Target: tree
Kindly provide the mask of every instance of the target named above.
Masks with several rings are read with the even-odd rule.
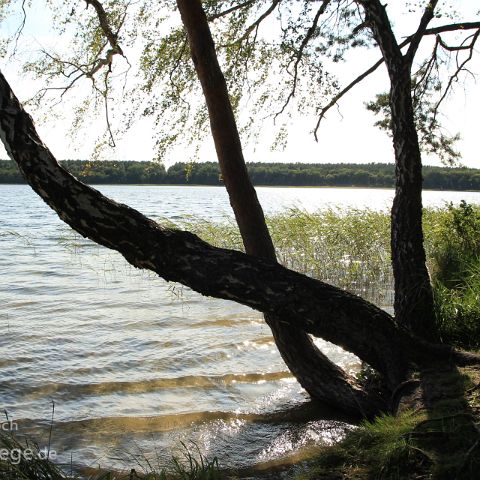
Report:
[[[191,52],[207,100],[212,128],[222,171],[248,254],[214,248],[187,232],[164,228],[124,205],[119,205],[79,182],[60,166],[38,137],[32,121],[14,95],[4,77],[0,76],[0,134],[9,154],[18,164],[29,184],[60,217],[81,234],[105,246],[117,250],[134,266],[154,271],[167,280],[180,282],[203,294],[233,300],[264,312],[286,362],[302,383],[313,396],[357,415],[371,415],[380,409],[388,409],[387,396],[407,378],[412,370],[425,367],[434,359],[451,359],[459,364],[478,363],[480,359],[474,355],[455,351],[448,346],[429,343],[413,334],[426,331],[420,323],[422,308],[430,316],[427,303],[417,304],[419,297],[399,287],[404,315],[397,322],[385,312],[363,300],[334,287],[285,269],[276,263],[274,251],[255,193],[247,175],[237,129],[224,78],[219,68],[213,44],[201,3],[177,0],[188,33]],[[393,220],[401,234],[392,234],[392,246],[401,248],[401,255],[422,254],[421,227],[417,221],[422,209],[417,195],[421,186],[420,159],[410,94],[404,69],[412,66],[400,58],[391,34],[385,40],[382,28],[389,25],[382,6],[376,2],[357,2],[364,6],[367,20],[372,27],[391,70],[392,90],[391,94],[392,122],[400,125],[394,132],[394,140],[398,145],[397,174],[410,177],[397,179],[397,193],[400,197]],[[314,347],[308,335],[318,336],[337,344],[356,354],[383,377],[388,394],[382,398],[364,389]],[[81,74],[92,77],[104,66],[111,67],[113,56],[123,53],[106,11],[99,2],[91,0],[86,3],[94,6],[100,29],[110,47],[105,56],[90,62],[90,68]],[[415,279],[418,285],[426,285],[421,264],[408,269],[400,262],[399,279]],[[324,0],[315,14],[316,22],[330,3]],[[431,13],[426,9],[419,31],[424,32]],[[238,11],[256,2],[243,2],[230,11]],[[428,299],[429,284],[419,293]],[[410,44],[418,44],[421,35],[414,36]],[[273,2],[270,7],[273,11],[280,2]],[[414,215],[413,228],[408,214]],[[398,53],[391,56],[391,47]],[[398,68],[401,74],[396,85]],[[410,245],[412,238],[419,241]]]
[[[212,133],[223,178],[243,241],[246,253],[276,262],[275,249],[267,227],[261,207],[247,171],[233,110],[230,102],[226,83],[218,62],[206,15],[199,0],[178,0],[177,2],[187,34],[193,62],[202,86],[208,109]],[[266,314],[265,319],[271,328],[277,346],[284,361],[303,387],[315,398],[330,404],[341,405],[344,410],[354,411],[360,409],[362,413],[368,414],[379,405],[366,401],[367,395],[353,377],[348,375],[332,362],[317,348],[307,332],[284,321],[282,316]]]
[[[365,16],[365,26],[371,30],[374,38],[379,47],[390,78],[390,91],[388,96],[389,118],[388,126],[392,130],[396,169],[396,190],[391,215],[391,247],[393,271],[395,282],[395,300],[394,305],[396,321],[424,338],[434,339],[436,334],[432,292],[423,245],[422,216],[422,168],[421,151],[417,131],[412,90],[420,89],[420,97],[430,87],[421,83],[430,81],[431,64],[436,62],[436,49],[424,68],[419,71],[422,77],[414,86],[412,80],[412,68],[415,55],[422,39],[427,33],[427,28],[431,20],[435,18],[438,0],[427,1],[417,31],[400,45],[394,34],[384,5],[378,0],[361,0],[356,2],[363,7]],[[470,38],[470,44],[462,44],[458,47],[450,47],[454,51],[460,49],[469,50],[471,56],[477,38],[480,33],[480,23],[468,25],[477,31]],[[448,25],[433,32],[438,34],[443,31],[461,29],[465,26]],[[430,130],[436,128],[436,116],[437,104],[433,110],[434,114],[429,126]],[[441,94],[440,103],[446,95],[452,83],[449,79],[446,91]],[[460,64],[452,76],[456,77],[464,65]],[[402,53],[401,46],[409,45],[406,53]],[[436,45],[444,44],[439,35]],[[447,148],[451,144],[447,140]]]

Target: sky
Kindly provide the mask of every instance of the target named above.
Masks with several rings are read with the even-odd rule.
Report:
[[[320,128],[318,143],[311,132],[317,120],[298,113],[288,124],[289,142],[285,150],[272,151],[273,124],[264,122],[257,144],[244,143],[246,161],[327,163],[358,162],[393,162],[393,150],[390,137],[372,125],[376,118],[364,108],[365,102],[374,98],[375,94],[388,90],[388,79],[385,68],[381,67],[378,71],[341,100],[338,109],[331,109]],[[478,112],[480,104],[480,87],[471,77],[464,86],[460,84],[445,106],[443,122],[450,133],[460,133],[461,137],[458,148],[462,154],[461,164],[471,167],[480,167]],[[72,119],[69,102],[61,103],[56,112],[60,118],[41,121],[40,116],[32,113],[41,137],[58,159],[82,159],[91,158],[94,147],[94,136],[90,132],[103,128],[98,122],[92,122],[88,129],[70,137],[68,133]],[[101,158],[123,160],[150,160],[155,156],[151,122],[143,121],[131,129],[125,136],[116,138],[116,149],[103,152]],[[47,28],[40,9],[29,13],[21,41],[33,51],[47,40],[60,43],[63,39]],[[378,50],[348,56],[346,62],[336,66],[341,85],[345,85],[379,58]],[[0,67],[20,99],[26,98],[40,85],[19,73],[19,62],[1,60]],[[178,161],[188,161],[194,156],[194,149],[179,144],[163,159],[166,167]],[[397,20],[396,27],[398,35],[411,33],[415,26],[411,17],[400,11],[390,13]],[[216,158],[212,140],[208,139],[201,144],[198,157],[198,161],[214,161]],[[470,19],[478,10],[477,0],[460,0],[456,2],[460,12]],[[469,67],[472,72],[480,75],[480,52]],[[439,159],[423,155],[424,164],[440,165]],[[8,21],[7,27],[13,30],[20,20],[18,16]],[[393,10],[405,2],[397,2],[389,9]],[[7,158],[2,148],[0,158]]]

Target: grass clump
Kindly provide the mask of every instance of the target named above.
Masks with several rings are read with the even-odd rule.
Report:
[[[48,452],[42,451],[36,443],[26,441],[22,442],[10,433],[0,432],[0,478],[7,480],[21,480],[25,479],[32,480],[64,480],[67,478],[62,470],[53,462],[49,459]]]
[[[35,443],[28,440],[20,440],[12,433],[0,432],[0,479],[5,480],[136,480],[220,480],[220,474],[217,457],[210,460],[205,457],[197,449],[196,456],[190,451],[186,445],[182,443],[183,453],[181,457],[173,456],[169,465],[154,467],[145,457],[143,463],[135,460],[136,469],[132,468],[127,472],[98,471],[92,474],[78,475],[72,472],[68,473],[49,458],[48,454]]]
[[[182,450],[180,456],[172,456],[168,466],[162,467],[158,456],[156,466],[144,454],[136,455],[126,455],[125,461],[130,463],[136,465],[141,473],[137,473],[135,469],[130,470],[129,480],[132,478],[146,480],[218,480],[221,478],[217,456],[210,460],[205,457],[195,443],[191,442],[193,448],[191,448],[181,441]]]
[[[332,470],[341,471],[349,478],[412,478],[412,472],[418,472],[419,463],[424,463],[427,469],[432,462],[427,453],[421,451],[410,441],[410,434],[418,423],[425,418],[421,415],[406,412],[396,417],[385,415],[378,417],[373,421],[364,421],[359,427],[348,434],[345,439],[335,446],[326,448],[316,462],[316,467],[307,474],[303,475],[302,479],[312,479],[322,473],[331,472]]]

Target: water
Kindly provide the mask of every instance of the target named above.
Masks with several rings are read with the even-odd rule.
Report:
[[[77,464],[122,467],[122,459],[139,453],[162,461],[180,448],[180,442],[194,441],[206,456],[217,455],[224,466],[239,467],[281,459],[286,455],[304,451],[313,445],[330,442],[342,434],[346,424],[325,409],[312,404],[293,377],[288,372],[259,313],[230,302],[204,298],[191,291],[129,266],[122,257],[73,234],[27,186],[0,185],[1,218],[0,223],[0,294],[2,333],[0,340],[0,404],[22,429],[36,435],[41,446],[48,443],[47,436],[54,403],[54,428],[52,444],[60,460]],[[112,198],[130,205],[151,217],[179,220],[188,216],[219,220],[231,215],[225,190],[217,187],[101,186],[100,190]],[[315,188],[258,188],[259,197],[268,214],[295,205],[311,211],[328,206],[387,209],[394,193],[390,190]],[[480,192],[425,192],[424,204],[442,206],[448,201],[480,203]],[[356,358],[331,345],[319,342],[326,354],[348,369],[356,368]]]

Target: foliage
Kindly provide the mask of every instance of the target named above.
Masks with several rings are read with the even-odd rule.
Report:
[[[457,208],[450,204],[440,217],[440,222],[435,227],[435,237],[429,248],[433,280],[436,312],[443,341],[468,349],[480,349],[480,208],[462,201]]]
[[[460,154],[455,148],[456,142],[460,141],[460,134],[450,135],[442,128],[437,115],[436,105],[424,98],[414,97],[413,104],[415,119],[415,123],[419,137],[419,142],[421,149],[427,153],[436,155],[441,159],[443,163],[453,165],[460,158]],[[374,101],[367,102],[366,108],[381,118],[374,124],[392,136],[391,118],[389,100],[389,95],[385,93],[377,95]]]
[[[42,23],[52,26],[53,34],[63,36],[59,43],[50,31],[41,47],[33,50],[28,37],[39,33],[29,31],[29,22],[22,23],[24,15],[35,17],[36,2],[0,1],[0,18],[7,33],[1,50],[17,59],[27,75],[42,81],[43,88],[28,100],[50,116],[65,109],[65,102],[70,99],[75,112],[72,133],[82,126],[89,127],[93,117],[104,118],[105,129],[97,138],[99,147],[114,146],[115,140],[142,118],[151,118],[158,159],[163,158],[169,148],[181,142],[198,144],[208,130],[208,118],[175,2],[171,0],[151,1],[106,0],[102,2],[111,35],[100,25],[92,1],[89,8],[79,8],[84,2],[45,0],[42,11]],[[370,30],[366,28],[362,2],[328,1],[209,0],[202,2],[210,23],[222,67],[244,139],[257,137],[265,120],[274,119],[274,145],[279,146],[287,142],[289,118],[299,113],[313,125],[324,116],[323,107],[331,101],[335,104],[342,89],[338,79],[336,63],[349,59],[352,53],[360,58],[366,50],[375,47]],[[424,125],[438,126],[436,112],[445,95],[470,72],[466,69],[476,38],[459,28],[439,34],[433,51],[423,48],[414,73],[412,94],[416,102],[417,120],[426,114]],[[424,3],[402,2],[399,8],[388,5],[388,13],[394,21],[398,16],[409,15],[408,27],[398,36],[410,39],[412,22],[417,25]],[[434,25],[460,21],[464,18],[453,7],[453,1],[435,7]],[[434,139],[431,128],[423,128],[423,137],[435,152],[452,145]],[[456,62],[449,62],[449,56],[456,56]]]

